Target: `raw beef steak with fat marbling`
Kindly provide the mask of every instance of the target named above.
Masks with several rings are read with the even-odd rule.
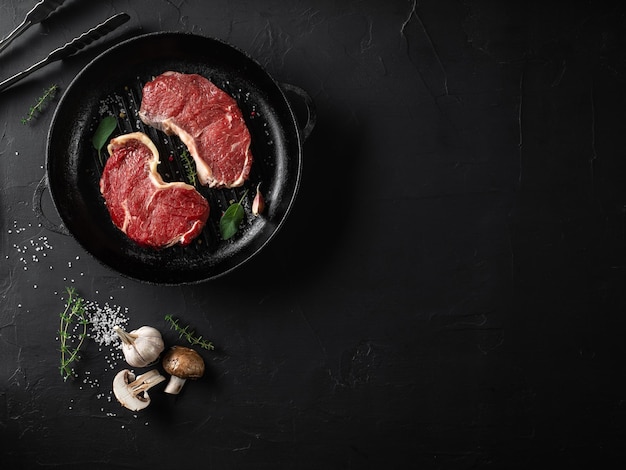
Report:
[[[202,232],[209,215],[209,203],[194,187],[183,182],[165,183],[157,170],[160,155],[154,144],[147,135],[137,132],[117,137],[111,140],[108,146],[109,157],[105,165],[100,181],[100,189],[113,222],[118,228],[139,245],[158,249],[178,244],[187,245]]]
[[[196,74],[186,74],[169,71],[158,76],[144,86],[139,115],[143,122],[164,132],[169,135],[176,134],[187,147],[195,162],[198,178],[201,184],[217,188],[231,188],[241,186],[248,177],[252,163],[252,155],[250,150],[251,136],[236,101],[229,95],[203,76]]]

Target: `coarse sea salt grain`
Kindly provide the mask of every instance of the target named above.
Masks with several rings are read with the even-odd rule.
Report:
[[[86,300],[85,304],[87,316],[91,326],[89,336],[97,343],[102,346],[108,346],[112,345],[117,346],[120,344],[119,336],[114,331],[114,326],[124,326],[128,321],[128,309],[106,303],[102,306],[95,302]]]
[[[27,271],[31,263],[39,263],[42,257],[47,257],[47,251],[52,250],[52,249],[47,236],[43,235],[34,236],[19,243],[13,243],[12,245],[16,252],[20,255],[18,260],[22,265],[23,270]],[[12,236],[21,234],[33,226],[30,223],[25,226],[20,226],[17,220],[14,220],[11,228],[7,229],[7,233]],[[5,259],[9,259],[8,254]]]

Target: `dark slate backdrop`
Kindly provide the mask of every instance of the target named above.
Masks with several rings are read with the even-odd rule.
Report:
[[[0,96],[0,457],[3,467],[17,469],[213,468],[217,469],[536,468],[550,463],[590,469],[609,461],[626,464],[625,304],[626,156],[623,137],[626,130],[626,7],[620,2],[373,0],[351,1],[68,1],[52,18],[30,29],[0,55],[0,79],[11,75],[112,14],[125,10],[133,18],[125,27],[69,60],[49,66]],[[32,196],[45,171],[46,138],[56,102],[27,126],[19,122],[45,88],[56,82],[62,93],[85,64],[116,42],[145,32],[184,31],[218,38],[244,50],[280,82],[294,83],[311,93],[319,116],[313,135],[305,142],[303,180],[295,208],[277,237],[253,260],[223,278],[191,286],[155,286],[122,277],[94,260],[74,239],[42,228],[32,209]],[[64,382],[59,374],[58,326],[65,286],[71,286],[92,303],[118,310],[132,328],[147,324],[161,329],[168,344],[180,342],[163,317],[172,313],[215,344],[216,351],[201,351],[209,371],[174,400],[155,387],[150,408],[133,414],[111,399],[110,380],[124,365],[111,350],[88,340],[74,380]],[[33,2],[9,0],[0,4],[0,34],[5,35],[21,21]],[[50,198],[43,195],[48,218],[57,220]]]

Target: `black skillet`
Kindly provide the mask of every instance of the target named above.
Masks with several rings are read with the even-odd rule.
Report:
[[[52,120],[47,148],[47,183],[56,209],[66,230],[97,260],[126,276],[151,283],[164,284],[196,283],[221,276],[246,262],[267,244],[284,222],[294,202],[300,183],[302,167],[302,144],[315,124],[315,113],[309,96],[297,87],[276,83],[260,65],[238,49],[215,39],[184,33],[152,33],[130,39],[106,51],[84,68],[72,82],[60,100]],[[114,115],[119,124],[112,136],[139,130],[146,132],[156,144],[161,156],[159,170],[165,180],[189,181],[189,173],[183,154],[185,148],[179,140],[143,125],[137,116],[143,85],[153,77],[168,70],[202,74],[237,100],[252,135],[251,148],[254,160],[249,179],[243,187],[232,190],[199,188],[211,205],[210,217],[203,233],[188,247],[175,246],[161,250],[139,247],[113,225],[99,190],[99,181],[106,156],[106,149],[99,155],[91,143],[96,127],[105,116]],[[233,238],[224,241],[219,234],[219,219],[228,205],[242,198],[246,215],[240,229]],[[308,113],[306,122],[301,128],[286,94],[286,90],[305,102]],[[258,183],[265,198],[266,210],[260,217],[251,215],[251,205]],[[38,215],[42,216],[39,203]]]

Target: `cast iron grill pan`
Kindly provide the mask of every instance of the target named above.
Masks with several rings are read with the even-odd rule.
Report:
[[[106,52],[91,63],[75,78],[61,99],[53,118],[48,140],[47,169],[49,187],[55,207],[68,230],[85,249],[103,263],[126,276],[153,283],[171,284],[192,283],[218,277],[245,262],[268,242],[283,222],[293,203],[299,185],[301,168],[301,142],[300,131],[289,103],[279,85],[254,61],[231,46],[213,39],[182,33],[154,33],[131,39]],[[175,136],[169,136],[142,123],[138,116],[143,85],[154,77],[168,70],[203,75],[236,99],[252,136],[251,149],[254,160],[248,181],[239,189],[210,189],[196,185],[200,193],[208,199],[211,209],[209,219],[202,234],[186,248],[179,245],[160,250],[140,247],[113,225],[99,190],[99,180],[108,154],[104,148],[99,155],[91,143],[98,123],[109,114],[117,118],[117,129],[110,137],[136,131],[145,132],[154,142],[160,154],[159,171],[165,181],[183,181],[191,183],[182,153],[186,146]],[[222,240],[219,231],[219,219],[230,203],[245,195],[243,202],[246,215],[240,229],[232,240]],[[259,182],[267,204],[266,211],[260,218],[251,215],[251,203]]]

